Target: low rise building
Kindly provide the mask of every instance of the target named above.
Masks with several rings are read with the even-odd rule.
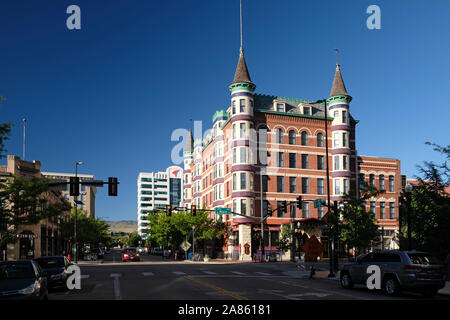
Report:
[[[95,218],[95,204],[97,189],[97,187],[93,186],[88,186],[80,184],[80,195],[77,200],[82,202],[78,205],[78,209],[85,211],[87,216]],[[75,174],[71,173],[64,173],[42,172],[43,176],[47,178],[55,181],[64,182],[64,181],[69,182],[71,177],[75,177]],[[58,188],[65,199],[70,202],[73,208],[75,205],[75,197],[69,195],[69,184]],[[81,174],[77,174],[81,181],[91,181],[95,180],[94,175]]]
[[[17,234],[18,239],[16,243],[7,245],[0,249],[1,253],[0,260],[12,260],[36,258],[42,256],[48,256],[61,254],[69,251],[69,245],[68,240],[63,237],[61,230],[61,223],[70,220],[70,212],[66,211],[56,218],[42,220],[38,223],[33,225],[23,225],[19,226]],[[41,162],[33,160],[32,162],[21,160],[19,156],[8,155],[7,160],[7,165],[0,167],[0,179],[5,180],[15,175],[27,178],[35,177],[42,178],[43,176],[41,169]],[[65,200],[58,191],[50,190],[41,195],[50,203],[64,202]]]

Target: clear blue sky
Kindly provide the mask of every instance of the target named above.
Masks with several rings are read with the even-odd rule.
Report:
[[[137,219],[137,172],[162,170],[171,164],[170,153],[176,143],[170,141],[171,132],[177,128],[189,128],[189,118],[204,121],[204,126],[210,125],[213,112],[228,106],[230,99],[228,87],[233,78],[239,51],[239,0],[113,0],[57,0],[1,0],[0,7],[0,93],[6,97],[0,110],[0,121],[11,121],[16,125],[7,144],[8,154],[22,155],[22,118],[27,117],[27,159],[42,160],[44,171],[73,172],[75,161],[85,161],[80,173],[94,174],[100,180],[114,175],[120,178],[119,197],[107,197],[107,188],[99,189],[96,215],[111,220]],[[335,68],[334,48],[340,48],[340,64],[347,90],[353,97],[351,112],[360,122],[357,128],[357,147],[359,154],[402,159],[402,173],[412,176],[417,173],[415,166],[425,160],[441,160],[424,142],[449,143],[450,40],[450,0],[344,1],[244,0],[244,36],[246,60],[258,93],[305,99],[319,99],[329,95]],[[80,5],[82,15],[82,30],[70,32],[66,27],[66,8],[72,4]],[[381,7],[381,30],[368,30],[366,9],[372,3]]]

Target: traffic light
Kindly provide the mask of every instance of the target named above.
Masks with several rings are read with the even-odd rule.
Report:
[[[196,216],[196,205],[192,205],[191,208],[192,216]]]
[[[282,212],[287,213],[287,201],[282,201],[281,204],[281,208]]]
[[[303,196],[299,195],[296,200],[297,200],[297,207],[300,211],[302,208],[302,197]]]
[[[168,216],[171,216],[172,212],[172,206],[171,205],[167,205],[166,207],[166,211]]]
[[[268,204],[267,209],[267,216],[272,216],[273,212],[272,207],[272,205]]]
[[[108,180],[108,195],[111,196],[117,196],[118,192],[118,179],[115,177],[109,177]]]
[[[79,177],[70,177],[70,196],[78,196],[80,195],[79,180],[80,182]]]

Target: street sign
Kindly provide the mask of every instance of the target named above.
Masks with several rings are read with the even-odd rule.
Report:
[[[302,247],[302,248],[305,253],[305,260],[306,262],[311,261],[313,261],[323,253],[324,249],[322,245],[314,235],[312,235]]]
[[[215,208],[215,214],[231,214],[231,208]]]
[[[337,223],[337,219],[335,215],[331,212],[333,211],[330,211],[321,219],[330,226],[332,226],[336,224]]]
[[[325,199],[318,199],[314,200],[314,208],[318,208],[322,207],[323,204],[325,204]]]
[[[184,241],[180,246],[180,248],[184,251],[190,250],[188,249],[192,246],[191,245],[188,241]]]

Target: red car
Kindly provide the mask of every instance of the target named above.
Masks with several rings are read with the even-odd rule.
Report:
[[[131,247],[129,248],[125,248],[122,252],[122,260],[123,262],[128,261],[140,261],[140,256],[136,248]]]

